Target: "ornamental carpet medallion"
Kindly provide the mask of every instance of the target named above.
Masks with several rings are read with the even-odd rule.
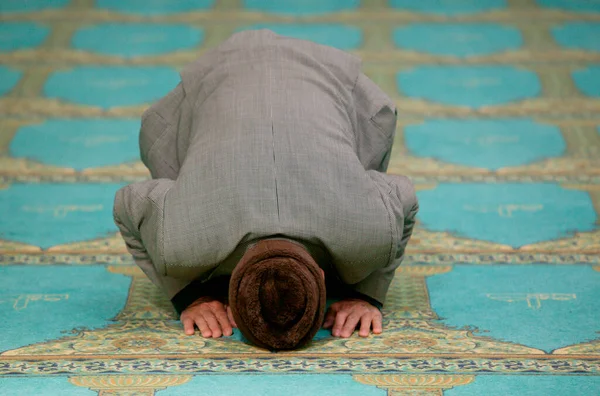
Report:
[[[589,0],[0,0],[0,385],[0,395],[345,395],[494,396],[591,395],[600,393],[600,104],[600,1]],[[339,48],[364,58],[364,71],[397,101],[399,120],[389,172],[408,175],[416,185],[422,211],[404,263],[398,270],[384,308],[384,334],[340,339],[322,329],[308,347],[292,352],[272,353],[250,346],[239,332],[219,340],[185,335],[170,303],[133,263],[112,221],[113,193],[125,184],[150,177],[139,158],[137,137],[141,112],[178,84],[180,68],[237,31],[262,28]]]

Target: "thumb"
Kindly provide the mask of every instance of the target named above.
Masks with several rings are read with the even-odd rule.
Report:
[[[229,321],[232,326],[232,327],[237,328],[237,324],[236,324],[234,319],[232,313],[230,306],[227,306],[226,310]]]

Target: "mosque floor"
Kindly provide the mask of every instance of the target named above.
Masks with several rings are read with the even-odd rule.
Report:
[[[598,312],[600,293],[600,35],[600,4],[589,0],[149,0],[0,0],[0,285],[0,395],[8,395],[326,395],[591,395],[600,393],[600,323]],[[397,101],[399,112],[397,135],[389,172],[408,175],[416,185],[421,208],[417,227],[403,266],[399,267],[384,310],[384,333],[375,337],[339,339],[322,329],[309,347],[294,352],[270,353],[247,344],[238,334],[217,340],[185,336],[169,302],[132,263],[112,221],[113,194],[122,185],[149,177],[139,159],[137,137],[142,110],[178,84],[178,69],[237,31],[261,27],[351,51],[364,59],[364,71]]]

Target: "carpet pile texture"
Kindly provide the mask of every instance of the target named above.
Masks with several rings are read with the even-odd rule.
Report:
[[[591,0],[0,0],[0,395],[375,395],[593,395],[600,390],[600,228],[600,2]],[[397,138],[388,172],[408,175],[417,187],[421,210],[405,263],[398,270],[384,309],[384,333],[376,337],[339,339],[320,329],[310,345],[294,352],[270,353],[245,343],[238,333],[218,340],[185,335],[169,302],[132,263],[112,221],[112,199],[119,186],[149,177],[139,158],[137,139],[141,112],[179,83],[178,69],[238,30],[268,28],[285,35],[312,40],[358,54],[364,59],[364,71],[397,101],[399,112]]]

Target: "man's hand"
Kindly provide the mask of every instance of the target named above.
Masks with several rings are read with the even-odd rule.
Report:
[[[351,336],[360,323],[359,336],[366,337],[370,334],[371,326],[374,334],[378,334],[382,333],[382,316],[380,310],[363,300],[357,299],[344,299],[331,305],[326,315],[323,327],[327,329],[332,327],[332,336],[346,338]]]
[[[229,336],[232,334],[232,328],[237,326],[232,316],[230,307],[226,306],[221,302],[212,298],[202,297],[194,302],[182,312],[180,319],[183,324],[186,335],[194,335],[194,326],[197,326],[200,331],[202,336],[206,338],[218,338],[222,335]]]

